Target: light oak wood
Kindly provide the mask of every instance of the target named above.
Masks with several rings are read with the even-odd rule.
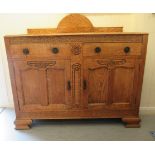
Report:
[[[67,89],[67,83],[69,79],[70,81],[70,61],[68,60],[61,60],[39,61],[22,61],[18,60],[14,62],[15,73],[16,77],[16,87],[18,98],[20,105],[19,105],[21,110],[24,111],[28,111],[29,113],[29,109],[33,109],[31,110],[34,111],[42,110],[42,107],[49,110],[65,110],[69,104],[70,102],[70,93]]]
[[[85,102],[86,102],[88,106],[94,107],[96,109],[97,106],[101,108],[101,109],[107,106],[111,106],[120,107],[122,106],[128,108],[128,109],[132,107],[135,103],[134,98],[136,97],[134,93],[132,92],[137,89],[138,67],[139,67],[134,60],[126,59],[85,59],[84,62],[84,78],[87,82],[88,88],[84,90],[87,92],[84,94]]]
[[[81,33],[88,32],[123,32],[123,27],[94,27],[90,21],[90,20],[85,17],[85,16],[78,14],[70,14],[62,19],[58,25],[57,28],[43,28],[37,29],[39,28],[34,29],[28,28],[30,29],[27,29],[28,34],[33,34],[31,35],[40,34],[45,34],[62,33],[70,33],[83,32]]]
[[[28,29],[28,35],[5,36],[5,41],[12,87],[15,107],[16,117],[15,123],[16,129],[29,129],[33,119],[66,119],[119,118],[126,124],[126,127],[140,127],[140,123],[139,110],[143,78],[147,44],[148,34],[144,33],[123,33],[121,28],[116,29],[100,28],[94,28],[87,18],[77,14],[73,14],[68,16],[61,21],[57,28],[53,29]],[[81,25],[77,24],[79,19]]]
[[[84,48],[83,52],[83,56],[98,56],[96,55],[102,56],[106,56],[110,55],[117,56],[132,56],[132,55],[136,56],[140,56],[142,51],[142,44],[140,43],[85,43],[83,48]],[[101,48],[101,52],[99,53],[95,53],[95,51],[94,51],[96,47],[100,47]],[[129,53],[125,53],[124,50],[125,47],[130,47],[130,51]]]
[[[93,32],[93,28],[94,29],[92,24],[89,19],[82,15],[78,14],[71,14],[69,15],[68,15],[62,19],[59,23],[57,27],[57,32],[62,33],[73,32],[71,33],[80,32]]]
[[[32,120],[28,119],[16,119],[14,123],[15,124],[15,128],[18,129],[22,130],[29,129],[30,128],[32,124]]]
[[[41,36],[41,34],[45,35],[45,34],[49,35],[50,34],[60,33],[62,32],[57,32],[57,29],[55,28],[28,28],[27,31],[28,34],[31,35],[36,35],[40,34]],[[93,32],[99,33],[108,32],[112,32],[110,33],[115,32],[123,32],[123,27],[93,27]]]
[[[38,58],[36,57],[41,58],[45,57],[56,58],[69,58],[71,55],[70,48],[71,48],[69,44],[62,44],[54,43],[56,44],[49,43],[45,44],[35,43],[36,44],[32,43],[28,43],[26,44],[20,44],[22,45],[15,44],[11,45],[11,52],[12,58],[30,58],[28,57],[33,58],[31,57]],[[23,53],[23,49],[26,48],[29,50],[29,54],[28,55],[24,55]],[[53,53],[52,50],[54,48],[58,48],[59,50],[57,54]]]

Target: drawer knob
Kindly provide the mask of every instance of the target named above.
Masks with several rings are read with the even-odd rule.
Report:
[[[129,53],[130,51],[130,47],[125,47],[124,50],[125,53]]]
[[[55,47],[53,48],[52,49],[52,53],[57,54],[59,51],[60,50],[56,47]]]
[[[100,53],[101,52],[101,48],[100,47],[96,47],[95,49],[95,53]]]
[[[24,48],[23,50],[23,54],[26,55],[28,55],[30,53],[28,48]]]

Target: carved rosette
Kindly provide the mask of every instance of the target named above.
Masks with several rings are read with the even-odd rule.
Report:
[[[73,44],[75,45],[71,45],[71,52],[75,55],[79,55],[81,52],[81,46],[78,44]]]
[[[73,102],[76,107],[79,107],[81,100],[81,64],[77,63],[75,64],[73,64],[72,67],[72,77],[73,81],[72,79],[73,85],[72,94]]]

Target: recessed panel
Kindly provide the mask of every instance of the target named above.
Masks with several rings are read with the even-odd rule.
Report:
[[[89,70],[88,81],[88,103],[103,103],[107,102],[108,92],[108,72],[107,68],[97,68],[95,69]]]

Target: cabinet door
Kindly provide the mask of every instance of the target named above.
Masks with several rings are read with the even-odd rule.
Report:
[[[138,65],[134,60],[118,59],[86,59],[84,62],[84,92],[83,97],[85,106],[88,108],[102,109],[103,107],[112,108],[131,108],[133,104],[134,106],[135,100],[135,96],[137,88],[138,82],[137,83],[138,77]]]
[[[140,67],[137,61],[132,59],[128,60],[130,59],[126,60],[122,59],[123,60],[114,60],[114,61],[111,72],[111,86],[110,101],[109,101],[112,106],[116,108],[118,107],[127,108],[131,108],[135,106],[136,102],[136,96],[138,86],[138,82],[139,68]]]
[[[94,59],[85,59],[84,62],[84,69],[83,76],[84,74],[83,83],[83,96],[85,107],[92,108],[100,108],[105,105],[108,104],[109,92],[109,75],[110,73],[107,67],[108,60],[101,60],[104,61],[104,64],[100,64],[100,60]]]
[[[38,111],[43,110],[47,111],[54,110],[63,110],[68,108],[70,104],[70,91],[71,87],[70,76],[70,61],[66,60],[52,60],[48,61],[14,61],[15,77],[17,89],[17,93],[18,97],[20,110],[25,111]]]

